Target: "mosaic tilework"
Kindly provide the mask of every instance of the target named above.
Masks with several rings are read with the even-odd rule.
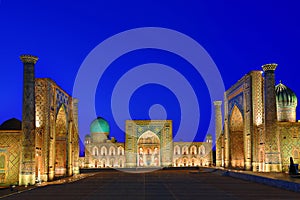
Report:
[[[2,184],[4,183],[7,185],[12,184],[16,184],[19,180],[19,172],[20,162],[21,142],[21,131],[0,131],[1,136],[0,139],[0,154],[6,155],[5,156],[5,176],[3,180],[2,178]]]

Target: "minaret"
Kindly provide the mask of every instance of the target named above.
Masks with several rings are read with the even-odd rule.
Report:
[[[75,174],[79,174],[79,142],[78,129],[79,131],[78,124],[78,99],[74,98],[72,99],[73,113],[73,119],[75,128],[75,132],[72,134],[75,134],[74,137],[75,140],[73,141],[74,149],[74,160],[73,173]]]
[[[19,180],[19,185],[34,185],[35,183],[35,123],[35,75],[34,68],[38,58],[34,56],[30,55],[21,55],[20,58],[23,63],[24,68],[23,75],[23,93],[22,128],[22,145],[20,173]]]
[[[265,146],[265,172],[276,172],[281,171],[281,163],[279,151],[279,146],[277,133],[276,128],[277,114],[276,107],[275,84],[275,70],[278,64],[267,64],[262,66],[264,73],[264,119],[265,139],[266,137]]]
[[[221,167],[222,163],[222,140],[221,136],[222,128],[222,114],[221,109],[222,101],[214,101],[215,113],[215,131],[216,149],[216,167]]]

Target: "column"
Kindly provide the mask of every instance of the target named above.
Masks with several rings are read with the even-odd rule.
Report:
[[[75,174],[79,174],[79,141],[80,139],[78,133],[79,128],[78,127],[78,99],[74,98],[72,100],[73,106],[73,110],[72,108],[73,114],[73,118],[74,124],[73,122],[74,128],[74,139],[73,143],[74,147],[74,159],[73,164],[74,162],[73,169],[73,173]]]
[[[24,70],[23,75],[23,93],[22,128],[22,143],[21,162],[19,180],[19,185],[35,185],[35,163],[35,119],[35,76],[34,67],[38,59],[37,57],[30,55],[23,55],[19,57],[23,63]]]
[[[277,115],[276,107],[275,84],[275,70],[278,64],[267,64],[262,66],[264,73],[264,125],[266,141],[265,146],[266,153],[265,158],[265,172],[277,172],[281,171],[281,162],[279,150],[279,146],[277,133],[276,129]]]
[[[224,136],[224,140],[223,142],[224,146],[222,154],[224,159],[224,167],[229,167],[230,163],[230,157],[229,150],[230,150],[229,146],[230,144],[229,131],[228,122],[229,124],[228,113],[228,102],[225,94],[224,96]]]
[[[222,131],[222,114],[221,109],[222,101],[214,101],[215,113],[215,131],[216,149],[216,167],[221,167],[222,163],[222,139],[221,135]]]

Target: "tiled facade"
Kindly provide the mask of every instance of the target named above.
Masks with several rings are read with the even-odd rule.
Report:
[[[290,161],[290,157],[293,157],[295,163],[299,164],[299,151],[300,145],[299,132],[300,123],[296,121],[295,111],[297,104],[297,99],[294,93],[288,88],[280,83],[275,88],[275,74],[276,64],[268,64],[263,66],[264,71],[252,71],[244,76],[235,84],[226,91],[224,97],[224,127],[221,135],[216,131],[217,140],[216,151],[218,153],[216,159],[217,166],[229,168],[237,168],[256,171],[267,172],[287,172]],[[216,116],[217,126],[222,126],[221,115]],[[215,109],[221,112],[221,107],[215,104]]]
[[[21,56],[24,67],[23,104],[22,123],[17,130],[11,130],[10,127],[1,128],[0,133],[0,185],[16,184],[23,185],[32,185],[39,181],[50,181],[58,177],[64,176],[68,176],[79,173],[79,164],[78,115],[77,100],[73,98],[64,91],[53,81],[47,78],[35,78],[34,68],[38,58],[30,55]]]
[[[85,138],[85,157],[81,159],[80,167],[85,168],[103,168],[110,167],[114,168],[137,167],[143,168],[160,167],[168,167],[172,166],[176,167],[193,166],[212,166],[212,141],[211,136],[208,136],[206,142],[173,142],[172,127],[172,120],[126,120],[126,132],[125,143],[120,143],[109,140],[98,142],[95,134],[87,135]]]

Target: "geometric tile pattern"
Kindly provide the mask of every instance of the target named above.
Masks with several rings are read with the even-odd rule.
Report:
[[[5,155],[5,174],[4,181],[6,185],[12,184],[16,184],[19,180],[19,172],[20,162],[21,142],[21,131],[7,131],[3,130],[5,131],[0,131],[0,136],[1,134],[0,141],[0,153],[1,155]]]
[[[69,104],[69,99],[67,95],[61,90],[58,88],[56,88],[56,111],[58,114],[58,111],[62,104],[64,104],[67,108]],[[68,112],[67,110],[66,112]]]
[[[37,156],[36,160],[38,169],[41,175],[41,180],[53,180],[55,173],[59,173],[59,170],[54,168],[56,167],[64,170],[63,175],[70,175],[73,173],[78,173],[78,170],[75,169],[78,164],[79,153],[78,132],[78,111],[77,104],[72,105],[72,98],[66,93],[52,80],[48,78],[35,78],[36,108],[36,136]],[[67,166],[70,166],[70,171],[66,171]],[[59,160],[59,164],[55,162]]]
[[[217,143],[217,148],[223,148],[222,155],[222,164],[224,161],[226,167],[233,166],[233,160],[243,160],[246,162],[245,169],[249,169],[261,171],[283,171],[287,172],[290,161],[290,157],[293,157],[295,164],[300,164],[300,122],[281,122],[277,121],[277,116],[276,108],[274,72],[276,65],[265,65],[264,70],[269,66],[273,67],[273,72],[265,71],[264,78],[261,71],[253,71],[243,77],[225,92],[224,105],[224,134],[222,134],[222,140],[224,144]],[[239,115],[234,114],[236,110],[240,110]]]
[[[172,126],[172,120],[126,120],[126,137],[125,141],[126,157],[126,163],[127,167],[136,167],[138,162],[137,160],[138,148],[138,139],[145,133],[151,133],[155,135],[159,138],[161,151],[160,158],[160,163],[162,167],[172,165],[172,160],[173,150],[172,143],[173,145]]]
[[[295,152],[300,152],[300,139],[299,135],[295,134],[295,132],[299,133],[300,129],[300,124],[296,123],[283,122],[279,122],[278,125],[278,133],[280,133],[280,142],[281,156],[283,168],[284,171],[288,171],[288,167],[290,163],[290,157],[293,157],[294,163],[299,164],[300,164],[300,161],[299,156],[295,155]]]

